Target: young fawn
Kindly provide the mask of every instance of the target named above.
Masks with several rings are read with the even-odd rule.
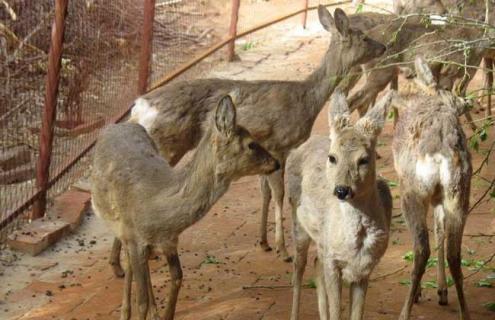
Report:
[[[293,299],[291,320],[298,319],[301,284],[307,260],[308,249],[311,241],[315,242],[318,254],[317,269],[317,289],[320,319],[341,320],[341,299],[342,281],[349,281],[351,297],[350,320],[361,320],[363,316],[364,302],[370,274],[386,250],[388,243],[392,204],[392,198],[387,183],[376,178],[375,150],[377,138],[385,122],[386,111],[391,102],[392,92],[388,93],[383,99],[352,127],[349,123],[349,111],[343,92],[337,91],[332,95],[329,117],[330,137],[314,136],[289,156],[288,165],[289,200],[292,206],[294,228],[293,229],[296,249],[293,278]]]
[[[402,211],[413,237],[414,253],[414,266],[411,276],[411,287],[400,316],[401,320],[409,319],[413,303],[420,295],[420,284],[430,253],[428,230],[426,222],[426,216],[429,205],[433,206],[438,259],[437,276],[439,305],[447,305],[447,285],[445,271],[444,243],[447,242],[447,260],[456,288],[460,307],[461,319],[468,320],[470,319],[463,291],[463,277],[461,267],[461,246],[464,227],[468,213],[469,206],[470,184],[472,172],[471,159],[466,142],[466,138],[458,117],[465,107],[463,100],[454,96],[451,92],[437,89],[428,65],[422,58],[417,58],[415,62],[418,81],[424,89],[425,93],[417,94],[405,100],[394,100],[400,108],[394,134],[393,145],[394,164],[400,181]]]
[[[188,151],[195,147],[203,135],[202,124],[205,118],[212,109],[219,96],[232,92],[238,109],[238,120],[241,125],[248,129],[263,146],[280,161],[281,169],[270,175],[263,176],[262,181],[261,247],[265,250],[270,250],[267,239],[267,218],[269,205],[273,194],[275,202],[275,230],[276,248],[284,260],[291,261],[285,246],[282,215],[283,210],[285,161],[290,151],[301,144],[309,138],[314,121],[336,86],[352,66],[361,64],[382,54],[385,49],[383,45],[366,36],[359,30],[353,28],[344,12],[336,8],[334,17],[321,5],[318,10],[319,19],[324,28],[331,33],[331,43],[320,66],[305,81],[240,81],[224,79],[203,79],[176,83],[159,88],[136,100],[130,121],[142,124],[156,144],[161,153],[172,166]],[[117,275],[122,274],[119,262],[119,243],[117,239],[110,261]]]
[[[127,123],[109,126],[100,136],[95,149],[92,190],[92,202],[95,213],[106,221],[126,248],[128,260],[128,269],[125,275],[125,284],[121,320],[130,320],[131,283],[134,276],[137,283],[137,296],[139,319],[159,319],[153,295],[147,257],[153,248],[161,249],[167,260],[172,280],[165,316],[166,320],[173,319],[179,290],[181,286],[182,274],[177,248],[179,235],[187,228],[202,218],[216,201],[226,192],[231,182],[245,175],[268,174],[280,168],[279,162],[257,143],[247,130],[236,124],[236,111],[230,97],[226,96],[219,103],[211,126],[207,129],[190,163],[184,169],[173,169],[159,154],[154,144],[142,126],[138,124]]]

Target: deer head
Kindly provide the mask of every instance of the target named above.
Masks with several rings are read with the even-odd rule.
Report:
[[[377,137],[383,128],[387,111],[392,99],[392,91],[386,94],[374,107],[369,110],[365,116],[357,121],[355,125],[351,125],[349,120],[350,114],[345,95],[338,89],[333,94],[331,100],[331,106],[328,113],[330,132],[330,147],[328,152],[327,173],[328,181],[332,194],[342,201],[351,201],[364,195],[375,188],[375,161],[376,155],[375,148]]]
[[[248,175],[261,174],[269,174],[281,168],[279,162],[258,143],[254,139],[248,131],[236,123],[236,110],[230,96],[225,96],[220,101],[217,107],[214,117],[214,122],[211,144],[215,153],[214,158],[216,162],[216,175],[232,177],[235,179]]]
[[[351,28],[349,20],[344,11],[339,8],[336,9],[333,17],[325,7],[321,5],[318,8],[319,19],[324,29],[330,32],[332,37],[332,46],[337,45],[341,45],[344,49],[345,52],[341,54],[342,63],[347,66],[353,66],[357,64],[361,64],[382,55],[386,49],[384,45],[368,37],[360,30]]]

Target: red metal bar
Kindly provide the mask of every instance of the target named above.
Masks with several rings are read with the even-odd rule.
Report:
[[[306,29],[307,23],[307,18],[308,10],[309,0],[303,0],[304,11],[302,17],[302,26],[305,30]]]
[[[153,31],[153,25],[155,14],[155,0],[144,0],[144,19],[142,32],[142,36],[141,51],[139,63],[139,70],[138,87],[137,92],[139,96],[145,93],[147,89],[150,70],[151,65],[150,62],[152,53]]]
[[[231,19],[230,23],[229,36],[232,40],[228,43],[228,55],[227,60],[230,62],[234,60],[235,54],[235,38],[237,34],[238,14],[239,14],[240,0],[232,0]]]
[[[40,145],[39,156],[37,165],[36,182],[37,187],[40,192],[40,195],[34,204],[31,216],[32,219],[43,217],[46,209],[46,199],[48,186],[53,140],[53,129],[56,116],[56,110],[60,73],[65,24],[65,19],[67,12],[68,0],[55,0],[55,16],[52,29],[50,49],[48,57],[48,70],[46,80],[45,102],[42,117],[42,124],[40,134]]]

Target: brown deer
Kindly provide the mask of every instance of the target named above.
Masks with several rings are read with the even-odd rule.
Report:
[[[290,155],[287,165],[288,179],[288,191],[293,214],[293,230],[296,250],[293,277],[293,299],[291,320],[298,320],[301,284],[307,260],[308,247],[312,241],[317,245],[318,266],[317,289],[320,319],[341,320],[341,293],[343,280],[350,282],[350,320],[359,320],[363,318],[364,305],[369,276],[385,252],[388,242],[392,208],[392,197],[387,183],[376,178],[376,154],[375,150],[377,137],[384,125],[388,107],[392,98],[392,91],[388,94],[373,108],[352,127],[349,123],[349,111],[344,94],[337,89],[332,96],[328,117],[330,130],[330,137],[313,136]]]
[[[161,153],[171,165],[175,165],[186,152],[195,147],[203,134],[202,124],[219,96],[230,93],[238,107],[238,122],[251,132],[256,139],[280,161],[281,169],[273,174],[263,176],[261,180],[262,190],[261,247],[266,251],[270,250],[267,240],[267,214],[272,195],[275,199],[275,213],[276,227],[275,234],[277,250],[286,261],[291,261],[285,246],[282,215],[283,210],[285,161],[289,152],[309,138],[314,121],[336,86],[351,68],[381,55],[385,49],[383,45],[366,36],[359,30],[352,27],[344,11],[337,7],[333,18],[326,8],[319,6],[318,11],[320,21],[324,28],[331,33],[331,43],[320,66],[305,81],[239,81],[224,79],[203,79],[177,83],[159,88],[136,100],[130,121],[142,124],[156,144]],[[112,254],[111,262],[117,275],[122,273],[118,260],[119,245],[117,241]]]
[[[418,57],[415,62],[418,81],[426,90],[409,98],[394,101],[394,105],[399,106],[398,118],[395,127],[393,143],[394,164],[400,181],[401,201],[402,212],[413,237],[414,253],[414,265],[411,277],[411,286],[400,316],[401,320],[409,320],[412,306],[420,293],[420,284],[430,253],[428,230],[426,222],[426,215],[430,204],[434,208],[435,234],[437,244],[438,264],[437,276],[439,304],[443,305],[447,304],[447,284],[445,276],[444,251],[444,244],[447,243],[447,260],[456,287],[460,308],[461,319],[469,320],[470,318],[463,291],[463,277],[461,267],[461,246],[464,228],[468,213],[472,170],[471,159],[466,142],[466,138],[458,118],[459,114],[465,109],[464,100],[455,96],[449,91],[442,90],[437,87],[432,73],[424,59]]]
[[[184,169],[173,169],[159,154],[154,143],[140,124],[126,123],[110,126],[101,135],[96,145],[92,178],[92,202],[95,213],[107,223],[123,243],[128,256],[128,269],[126,274],[121,320],[129,320],[131,315],[131,279],[136,278],[137,299],[139,319],[159,319],[153,294],[148,264],[148,255],[153,248],[161,249],[167,260],[172,281],[165,316],[166,320],[174,319],[175,308],[182,279],[182,272],[177,250],[179,234],[202,218],[212,206],[227,190],[232,181],[247,175],[268,174],[280,168],[279,162],[257,143],[247,130],[237,125],[235,108],[229,96],[220,101],[210,126],[204,134],[192,159]]]

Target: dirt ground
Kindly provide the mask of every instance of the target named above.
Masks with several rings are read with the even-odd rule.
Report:
[[[229,190],[204,219],[184,232],[180,240],[180,255],[184,273],[184,280],[177,307],[176,319],[289,319],[292,291],[290,285],[292,265],[279,259],[275,252],[263,252],[258,245],[259,210],[261,203],[257,177],[249,177],[233,183]],[[6,250],[0,253],[0,319],[92,319],[119,319],[123,280],[114,277],[108,264],[108,255],[112,240],[111,231],[89,210],[79,230],[37,257],[31,257]],[[316,67],[328,46],[330,36],[318,26],[316,16],[313,12],[309,17],[308,30],[301,30],[298,18],[272,27],[268,31],[249,38],[254,46],[243,46],[244,42],[239,42],[240,61],[231,64],[219,63],[210,72],[209,76],[243,79],[303,79]],[[390,181],[394,197],[394,213],[389,248],[373,274],[366,302],[365,319],[397,319],[408,289],[407,282],[412,265],[404,256],[412,249],[411,238],[399,211],[398,191],[391,153],[392,123],[388,122],[379,140],[378,151],[382,157],[378,163],[378,173]],[[490,262],[478,272],[473,268],[494,253],[495,225],[494,200],[482,202],[471,214],[466,225],[463,247],[465,285],[466,296],[473,319],[495,319],[495,313],[486,309],[485,303],[495,303],[495,288],[477,286],[488,283],[494,284],[495,262]],[[433,260],[422,281],[425,287],[421,301],[413,309],[413,319],[458,319],[458,306],[454,288],[449,289],[449,306],[438,306],[435,282],[435,269]],[[165,260],[161,257],[150,261],[155,295],[162,311],[167,297],[169,278]],[[303,291],[301,319],[314,319],[318,317],[316,291],[311,285],[314,272],[311,262],[306,269],[305,282],[309,284]],[[478,199],[487,187],[486,179],[491,180],[495,174],[494,155],[479,177],[473,177],[472,204]],[[478,168],[485,149],[492,143],[495,132],[491,129],[489,140],[481,144],[480,153],[473,152],[473,167]],[[317,119],[313,132],[319,134],[327,134],[326,107]],[[285,226],[287,243],[292,251],[291,222],[288,203],[285,207]],[[274,232],[273,215],[271,213],[269,240],[273,243]],[[345,307],[348,303],[347,290],[344,290]],[[310,262],[316,252],[312,248]],[[466,126],[466,132],[469,137],[472,133]]]

